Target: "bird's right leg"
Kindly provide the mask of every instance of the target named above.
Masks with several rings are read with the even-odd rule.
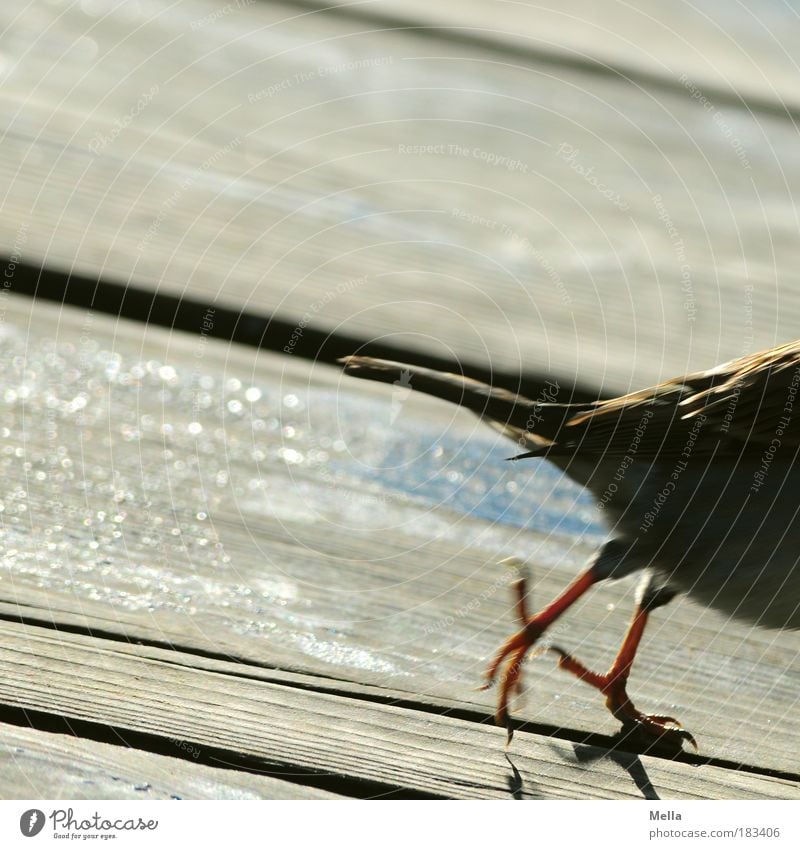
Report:
[[[635,707],[627,692],[627,683],[650,612],[667,603],[676,595],[668,585],[660,585],[650,576],[646,576],[640,591],[641,596],[632,620],[619,651],[609,671],[603,674],[591,671],[581,662],[559,647],[554,646],[550,648],[559,655],[559,666],[602,692],[606,698],[606,704],[611,712],[623,725],[623,730],[633,729],[642,734],[645,739],[677,743],[678,749],[683,741],[688,741],[697,750],[696,741],[690,733],[682,729],[678,721],[669,716],[644,714]]]

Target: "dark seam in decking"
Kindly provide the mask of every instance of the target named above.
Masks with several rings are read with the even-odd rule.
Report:
[[[369,7],[323,5],[313,0],[283,0],[284,4],[309,10],[313,12],[372,25],[375,33],[390,31],[395,32],[409,31],[418,36],[467,47],[479,48],[541,65],[611,78],[630,83],[640,88],[648,88],[690,98],[690,94],[680,80],[616,62],[612,65],[578,52],[570,53],[568,48],[550,49],[538,42],[532,33],[529,37],[530,46],[512,42],[479,27],[427,24],[397,15],[382,15],[371,12]],[[794,122],[800,117],[800,104],[791,104],[781,100],[750,95],[744,96],[732,89],[728,89],[697,79],[705,96],[716,103],[745,109],[752,114],[757,112],[789,118]]]
[[[492,723],[492,713],[468,708],[448,707],[410,698],[372,692],[354,691],[342,686],[342,680],[335,677],[257,662],[228,654],[193,648],[185,648],[173,643],[148,639],[130,639],[113,632],[72,625],[65,625],[35,617],[0,613],[0,621],[8,621],[134,645],[141,645],[175,652],[174,658],[148,658],[157,662],[167,663],[187,669],[249,680],[403,709],[480,724]],[[514,733],[530,733],[580,745],[633,755],[647,755],[663,760],[670,760],[694,766],[712,766],[764,777],[768,777],[800,783],[800,773],[753,765],[717,757],[708,757],[685,751],[681,753],[659,751],[657,747],[639,745],[630,735],[622,731],[612,736],[542,723],[520,722]],[[241,664],[242,668],[235,671],[204,669],[181,660],[181,654]],[[247,672],[247,666],[262,670],[285,671],[315,679],[314,681],[289,680]],[[377,685],[366,685],[359,682],[349,682],[356,686],[380,689]],[[323,681],[330,681],[330,686],[318,685]]]
[[[15,260],[14,276],[5,291],[61,304],[80,307],[112,316],[277,352],[300,359],[332,364],[344,356],[356,354],[406,362],[443,371],[462,372],[481,381],[533,398],[538,397],[544,380],[555,376],[550,374],[514,374],[486,368],[485,364],[471,363],[389,345],[382,342],[305,325],[300,336],[295,336],[290,355],[283,352],[297,328],[297,321],[238,309],[220,302],[158,292],[158,283],[148,284],[144,281],[124,283],[84,276]],[[565,400],[583,403],[598,400],[598,392],[585,385],[564,385],[560,396]],[[7,264],[11,258],[0,252],[0,265]]]
[[[189,739],[182,741],[192,745],[192,754],[169,742],[168,738],[150,732],[136,731],[121,727],[88,720],[71,718],[38,710],[32,710],[0,703],[0,722],[50,733],[67,734],[74,737],[175,758],[191,763],[237,772],[246,771],[250,773],[276,778],[291,784],[310,787],[359,799],[391,798],[396,799],[445,799],[450,797],[373,780],[318,771],[286,762],[272,761],[233,750],[215,747]]]

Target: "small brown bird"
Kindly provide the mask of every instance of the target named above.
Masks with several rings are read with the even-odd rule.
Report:
[[[401,385],[465,406],[524,449],[515,459],[544,457],[592,492],[612,534],[581,575],[557,598],[534,616],[527,611],[525,582],[517,582],[517,608],[523,627],[503,644],[487,670],[487,687],[500,677],[496,722],[512,731],[508,707],[511,694],[519,688],[523,658],[550,626],[596,582],[644,570],[633,620],[608,673],[594,673],[563,649],[551,647],[559,656],[559,665],[601,691],[611,712],[627,729],[672,744],[695,740],[672,717],[640,713],[627,695],[627,681],[649,614],[681,593],[730,616],[765,628],[800,629],[800,358],[800,340],[610,400],[580,404],[528,399],[460,375],[359,356],[342,359],[348,375]],[[544,386],[543,398],[553,398]]]

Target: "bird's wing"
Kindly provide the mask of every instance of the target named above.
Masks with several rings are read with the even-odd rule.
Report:
[[[712,369],[669,380],[651,388],[593,404],[567,404],[532,400],[466,377],[390,361],[355,356],[342,359],[347,374],[397,384],[447,400],[470,409],[527,450],[517,457],[622,456],[633,454],[643,461],[693,455],[760,453],[777,437],[785,447],[800,448],[800,341],[727,362]]]
[[[598,403],[568,420],[551,450],[574,449],[579,443],[581,453],[625,454],[632,445],[641,459],[676,456],[687,452],[736,454],[750,450],[760,453],[777,437],[785,447],[800,448],[800,342],[794,342],[774,349],[740,358],[708,370],[673,379],[650,389]]]

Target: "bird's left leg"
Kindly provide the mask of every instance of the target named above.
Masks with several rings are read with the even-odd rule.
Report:
[[[495,724],[507,726],[509,742],[513,734],[508,709],[511,694],[519,689],[522,671],[522,663],[527,653],[536,643],[549,626],[555,621],[596,582],[597,579],[591,568],[582,573],[555,601],[534,616],[528,616],[526,597],[526,580],[523,578],[515,582],[514,589],[517,596],[517,615],[524,627],[503,644],[486,672],[486,682],[481,689],[486,689],[491,686],[502,668],[498,706],[495,713]]]
[[[687,740],[697,749],[697,745],[692,735],[683,729],[678,721],[669,716],[644,714],[636,708],[627,693],[627,682],[650,612],[670,601],[676,593],[670,587],[654,583],[652,576],[647,575],[645,579],[634,616],[618,653],[609,671],[603,675],[593,672],[564,650],[555,646],[550,646],[559,656],[559,666],[602,692],[606,697],[606,704],[613,715],[623,723],[623,730],[635,729],[644,733],[647,738],[671,739],[678,743]]]
[[[622,567],[631,546],[617,540],[609,540],[593,559],[588,568],[582,573],[550,604],[534,615],[528,615],[526,578],[515,581],[514,589],[516,594],[517,616],[523,627],[503,644],[487,669],[485,689],[492,685],[496,678],[500,677],[500,689],[495,718],[496,724],[508,727],[509,742],[513,733],[508,708],[511,695],[520,688],[523,661],[529,650],[533,648],[545,631],[597,582],[609,577]]]

